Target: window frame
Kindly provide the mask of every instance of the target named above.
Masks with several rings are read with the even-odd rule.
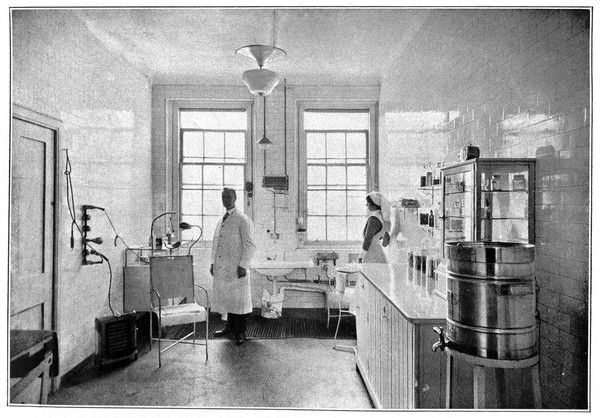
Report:
[[[244,176],[244,184],[252,181],[253,142],[253,126],[252,122],[253,102],[243,101],[185,100],[173,102],[171,108],[171,139],[168,144],[167,161],[171,168],[166,170],[168,178],[166,183],[167,187],[166,194],[170,207],[166,210],[176,212],[172,219],[177,226],[181,220],[181,196],[182,192],[181,181],[181,174],[183,165],[181,151],[183,130],[180,125],[180,111],[228,111],[241,110],[246,112],[246,130]],[[244,210],[249,217],[253,216],[250,212],[252,205],[244,204],[249,197],[244,189],[243,196],[237,195],[237,207]],[[211,245],[213,236],[208,237],[203,235],[196,245],[200,247],[207,247]],[[187,132],[198,128],[186,128]]]
[[[334,112],[346,111],[351,112],[369,112],[369,127],[367,135],[367,161],[366,165],[367,181],[367,191],[378,190],[379,183],[378,172],[378,131],[377,127],[378,101],[373,100],[355,101],[341,101],[299,101],[298,106],[298,206],[297,216],[300,228],[307,228],[307,152],[306,148],[307,144],[306,133],[304,126],[304,113],[307,111]],[[304,233],[299,239],[299,248],[311,248],[352,247],[356,246],[356,241],[309,241]]]

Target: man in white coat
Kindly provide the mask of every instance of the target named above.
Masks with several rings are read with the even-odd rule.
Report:
[[[222,336],[233,333],[236,345],[242,344],[246,338],[246,314],[252,313],[252,306],[250,280],[248,272],[256,249],[252,222],[242,211],[235,208],[236,196],[235,190],[228,188],[224,188],[222,194],[222,203],[227,211],[216,227],[212,245],[212,262],[210,271],[213,276],[213,298],[211,310],[227,316],[227,325],[225,329],[215,332],[215,336]]]

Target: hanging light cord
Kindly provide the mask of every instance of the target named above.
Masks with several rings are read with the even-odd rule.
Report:
[[[67,203],[69,212],[71,219],[71,224],[70,245],[72,250],[74,247],[74,232],[75,226],[78,230],[82,240],[84,236],[83,232],[77,223],[75,213],[75,206],[73,194],[73,190],[71,174],[72,169],[70,160],[68,152],[68,149],[65,149],[66,159],[66,164],[64,173],[66,178],[66,185]]]
[[[267,113],[266,104],[266,95],[263,95],[263,135],[266,139],[266,111]],[[266,150],[267,149],[263,150],[263,176],[266,176]]]
[[[287,91],[286,78],[284,78],[284,173],[287,178]]]

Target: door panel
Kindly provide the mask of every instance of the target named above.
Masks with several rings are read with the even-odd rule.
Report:
[[[54,168],[54,151],[55,131],[17,118],[13,118],[11,145],[11,180],[10,283],[10,302],[11,328],[48,329],[52,328],[53,278],[53,224]]]

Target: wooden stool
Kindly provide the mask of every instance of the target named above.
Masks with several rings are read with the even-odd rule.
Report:
[[[539,355],[529,358],[521,360],[503,360],[483,358],[456,351],[446,347],[444,351],[447,353],[446,390],[446,408],[451,409],[451,390],[453,358],[461,359],[474,365],[473,380],[474,409],[485,409],[486,399],[485,367],[494,368],[501,402],[505,404],[506,391],[504,379],[504,369],[511,369],[531,368],[534,406],[537,410],[541,408],[541,393],[539,377]]]

